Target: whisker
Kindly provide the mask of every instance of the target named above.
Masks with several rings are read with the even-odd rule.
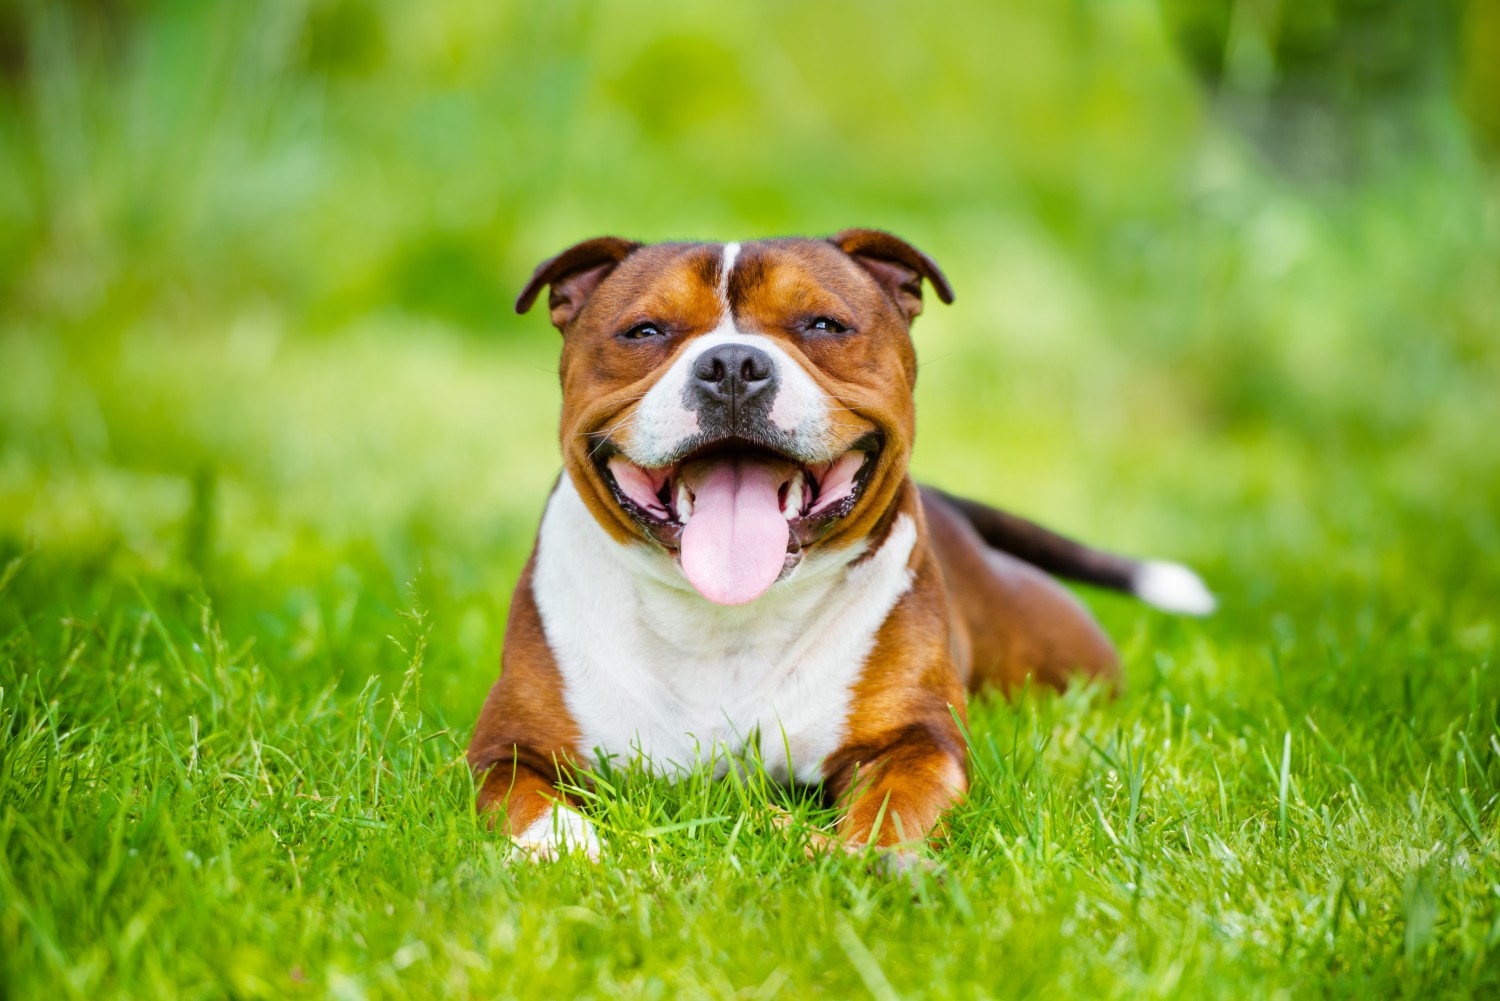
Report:
[[[606,436],[619,430],[635,424],[640,418],[639,412],[633,412],[612,425],[594,432],[580,432],[578,436],[585,437],[589,437],[593,435],[602,435]]]
[[[836,395],[838,394],[819,393],[818,395],[825,399],[830,399],[842,402],[851,402],[860,405],[871,405],[866,401],[858,400],[851,397]]]
[[[854,407],[864,407],[868,408],[874,405],[865,401],[843,398],[828,394],[821,394],[823,399],[829,401],[836,405],[830,409],[847,410],[845,411],[854,412]]]

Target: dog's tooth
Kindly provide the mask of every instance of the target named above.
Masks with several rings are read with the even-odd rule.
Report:
[[[804,473],[799,469],[794,474],[788,485],[786,497],[783,503],[782,512],[785,519],[791,521],[801,516],[803,507],[804,491]]]
[[[678,520],[685,524],[693,513],[693,496],[685,482],[679,481],[677,490],[676,503],[676,509]]]

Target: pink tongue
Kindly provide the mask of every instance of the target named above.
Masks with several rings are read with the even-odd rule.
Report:
[[[683,470],[683,479],[694,495],[692,513],[680,537],[681,563],[687,578],[704,598],[722,605],[739,605],[752,601],[766,591],[781,573],[787,551],[789,527],[780,510],[779,490],[794,471],[788,463],[756,458],[723,458],[694,463]]]

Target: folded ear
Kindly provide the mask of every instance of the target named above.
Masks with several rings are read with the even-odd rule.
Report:
[[[637,242],[607,236],[591,239],[575,245],[540,264],[516,301],[515,312],[523,314],[529,310],[543,287],[550,286],[549,305],[551,321],[560,331],[576,316],[588,298],[619,263],[642,245]]]
[[[945,276],[933,260],[906,242],[886,232],[867,229],[846,229],[830,238],[830,242],[848,254],[882,286],[909,322],[922,311],[922,282],[924,278],[931,283],[940,300],[946,304],[953,303],[954,294]]]

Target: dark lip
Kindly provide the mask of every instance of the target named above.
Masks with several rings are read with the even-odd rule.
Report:
[[[788,522],[788,572],[800,559],[804,548],[813,544],[829,532],[836,523],[849,515],[859,502],[883,450],[884,436],[873,430],[857,440],[840,454],[855,451],[866,452],[866,458],[855,476],[850,494],[835,505],[815,515],[807,515]],[[657,543],[677,555],[684,523],[673,519],[664,520],[644,510],[621,489],[608,465],[608,459],[625,453],[612,441],[602,435],[591,452],[595,469],[608,486],[614,502]],[[670,462],[656,468],[676,467],[694,460],[720,454],[759,454],[771,456],[800,465],[810,480],[815,481],[806,468],[827,461],[820,457],[809,460],[776,445],[735,435],[728,435],[701,442],[691,442]]]

